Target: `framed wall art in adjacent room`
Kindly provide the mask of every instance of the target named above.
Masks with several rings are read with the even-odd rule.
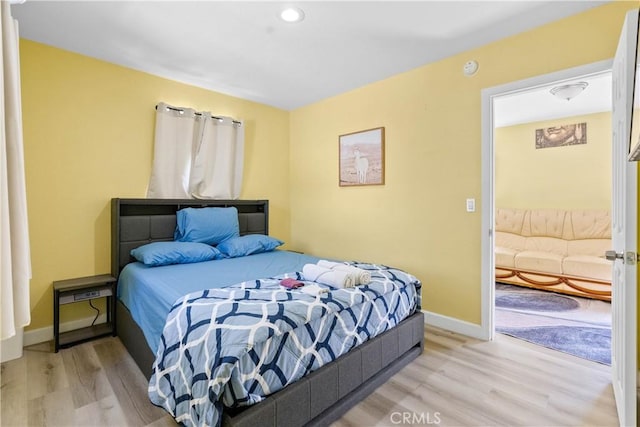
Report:
[[[557,126],[536,129],[536,149],[553,147],[557,147],[581,144],[587,144],[587,122]]]

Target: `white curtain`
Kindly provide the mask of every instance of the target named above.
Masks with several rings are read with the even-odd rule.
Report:
[[[3,65],[0,78],[3,95],[0,101],[0,236],[0,288],[1,334],[0,339],[4,340],[12,337],[30,322],[29,284],[31,277],[30,251],[28,229],[22,126],[18,34],[18,25],[11,15],[9,1],[0,1],[2,47],[1,54]]]
[[[193,109],[171,107],[161,102],[156,108],[156,121],[153,166],[147,194],[147,198],[190,198],[213,199],[239,199],[242,181],[244,148],[244,125],[228,117],[214,117],[208,112],[196,113]]]

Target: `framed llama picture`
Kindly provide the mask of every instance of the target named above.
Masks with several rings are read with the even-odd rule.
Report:
[[[339,136],[339,186],[384,185],[384,153],[385,131],[384,127],[355,132]]]

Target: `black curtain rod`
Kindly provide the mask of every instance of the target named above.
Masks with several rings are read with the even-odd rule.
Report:
[[[166,105],[165,107],[170,110],[174,111],[178,111],[181,112],[185,110],[183,109],[174,107]],[[242,124],[241,122],[236,120],[232,120],[232,123],[240,125]],[[223,120],[222,119],[221,117],[211,116],[211,118],[219,120]],[[195,112],[195,115],[200,116],[202,116],[202,113],[198,112]],[[157,104],[155,107],[156,111],[158,107],[158,105]]]

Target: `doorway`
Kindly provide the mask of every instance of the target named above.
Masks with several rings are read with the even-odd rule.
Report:
[[[610,223],[611,191],[611,71],[579,77],[568,82],[557,82],[494,98],[493,142],[495,165],[495,248],[496,278],[495,315],[496,331],[558,351],[607,365],[611,363],[611,308],[610,303],[611,263],[601,256],[611,245]]]
[[[495,100],[501,97],[511,97],[524,94],[533,90],[543,88],[609,72],[612,66],[612,61],[603,61],[587,65],[490,88],[482,91],[482,204],[482,338],[491,339],[495,338],[495,262],[494,258],[495,234],[494,230],[496,202],[495,197],[496,192],[495,171],[496,163],[494,142],[495,134],[494,124],[495,118]]]

